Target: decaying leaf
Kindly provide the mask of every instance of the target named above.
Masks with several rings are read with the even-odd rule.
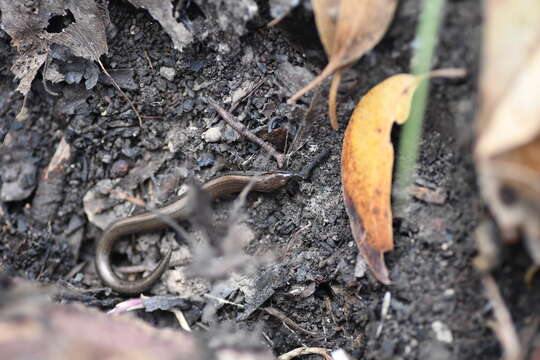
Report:
[[[353,113],[346,130],[343,143],[341,164],[342,172],[343,196],[353,235],[361,254],[376,278],[385,285],[390,283],[388,271],[384,262],[384,253],[393,249],[392,224],[392,214],[390,200],[394,152],[390,139],[390,133],[394,122],[400,124],[406,121],[409,114],[412,97],[421,77],[405,74],[401,74],[390,77],[369,91],[361,100]]]
[[[481,93],[481,106],[477,119],[477,142],[475,150],[475,159],[479,177],[480,188],[507,240],[512,240],[523,234],[530,253],[535,263],[540,266],[540,106],[536,94],[540,76],[540,2],[533,0],[521,0],[510,2],[488,0],[484,6],[486,23],[480,83]]]
[[[333,129],[338,129],[336,110],[336,98],[342,71],[377,44],[385,33],[393,17],[398,0],[312,0],[316,23],[320,38],[329,59],[327,66],[313,81],[289,99],[288,103],[293,103],[304,94],[318,85],[326,78],[333,75],[329,96],[329,115]]]
[[[394,122],[402,125],[408,118],[414,93],[419,83],[427,77],[439,76],[450,77],[463,77],[463,71],[459,69],[436,70],[427,75],[418,75],[400,74],[392,76],[374,87],[360,100],[353,113],[345,132],[342,151],[341,168],[344,201],[349,218],[352,233],[361,254],[375,277],[384,284],[391,283],[384,260],[384,253],[393,249],[391,197],[392,173],[394,157],[394,151],[389,136]]]
[[[83,1],[65,0],[53,0],[40,2],[38,6],[34,7],[30,3],[7,0],[0,0],[0,10],[2,14],[2,29],[11,36],[13,45],[17,48],[18,54],[12,69],[17,78],[21,79],[17,90],[26,95],[37,72],[46,60],[50,44],[54,43],[68,47],[74,55],[98,62],[100,56],[108,52],[105,29],[109,20],[105,10],[97,6],[94,0]],[[56,16],[66,16],[69,12],[75,20],[59,32],[51,32],[47,30],[50,20]]]

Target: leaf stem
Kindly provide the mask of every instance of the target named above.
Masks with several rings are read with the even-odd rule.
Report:
[[[415,93],[409,118],[402,129],[399,146],[399,153],[397,159],[396,182],[396,204],[398,207],[406,204],[409,197],[409,189],[413,182],[413,178],[419,153],[423,119],[427,102],[427,98],[429,87],[429,78],[428,78],[420,84]],[[437,43],[439,31],[443,15],[443,9],[445,4],[445,0],[423,0],[422,10],[419,22],[417,28],[417,32],[415,41],[416,49],[411,62],[411,69],[413,74],[418,75],[429,73],[431,69],[433,56]]]

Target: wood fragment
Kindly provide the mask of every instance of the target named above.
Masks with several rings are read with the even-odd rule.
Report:
[[[482,283],[486,293],[486,295],[492,305],[495,321],[491,327],[496,335],[503,349],[504,355],[503,360],[522,360],[524,356],[522,352],[520,341],[509,311],[505,304],[498,287],[495,281],[491,275],[488,274],[483,276]]]
[[[439,205],[444,205],[447,200],[447,194],[445,190],[441,188],[431,189],[427,187],[416,185],[412,190],[412,195],[417,199],[423,201],[427,203]]]
[[[239,308],[245,308],[244,305],[239,304],[234,302],[229,301],[225,299],[218,297],[212,295],[207,293],[208,294],[204,294],[203,297],[217,301],[221,303],[235,306]]]
[[[100,66],[103,72],[110,80],[113,85],[127,101],[132,109],[135,113],[139,121],[139,124],[141,128],[143,127],[143,123],[142,118],[140,114],[131,100],[127,95],[120,87],[118,84],[106,69],[102,62],[98,59],[97,62]]]
[[[150,68],[153,70],[154,68],[153,64],[150,58],[147,50],[145,49],[144,51],[145,57],[148,63]]]
[[[295,349],[283,354],[278,357],[279,360],[289,360],[303,355],[307,355],[314,354],[322,356],[326,360],[332,360],[332,357],[330,355],[330,350],[325,348],[315,347],[301,347],[296,349]]]
[[[257,144],[267,151],[268,153],[276,159],[279,168],[283,167],[285,156],[284,154],[278,152],[272,145],[256,136],[250,131],[229,112],[219,105],[216,101],[209,97],[207,97],[206,100],[219,114],[224,120],[230,126],[241,135],[245,137],[249,140]]]
[[[175,316],[180,326],[183,330],[187,332],[191,332],[192,331],[190,326],[182,311],[180,309],[176,308],[169,309]]]
[[[50,222],[56,214],[58,208],[63,199],[64,184],[65,172],[71,161],[73,154],[70,146],[63,137],[60,141],[53,156],[50,161],[49,165],[42,172],[37,190],[32,203],[32,215],[34,219],[43,224]]]
[[[304,329],[301,327],[294,321],[286,315],[281,311],[275,308],[271,307],[266,307],[261,309],[280,320],[286,325],[297,331],[313,336],[317,336],[319,334],[315,332],[314,332]]]

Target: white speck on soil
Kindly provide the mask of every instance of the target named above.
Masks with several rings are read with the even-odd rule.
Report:
[[[159,71],[161,76],[168,80],[169,81],[173,81],[175,77],[176,73],[175,69],[174,68],[162,66]]]
[[[452,343],[453,341],[453,336],[451,331],[446,324],[445,324],[440,321],[434,321],[432,324],[432,328],[435,333],[436,339],[442,342],[448,343]]]

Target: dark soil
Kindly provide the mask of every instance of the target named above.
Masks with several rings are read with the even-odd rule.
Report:
[[[408,71],[418,13],[419,1],[403,0],[394,21],[383,41],[348,71],[339,95],[340,132],[331,131],[324,109],[320,111],[307,144],[291,157],[287,169],[298,170],[325,149],[331,149],[331,155],[314,173],[309,181],[300,183],[298,191],[249,196],[246,206],[247,222],[256,235],[248,247],[249,254],[276,253],[275,264],[264,267],[258,277],[261,296],[252,301],[253,310],[260,305],[277,308],[303,328],[321,335],[315,337],[287,328],[278,319],[258,310],[236,324],[239,328],[260,330],[276,355],[302,345],[343,348],[359,359],[494,359],[502,352],[486,321],[492,316],[471,261],[475,253],[473,233],[484,212],[476,187],[471,152],[480,43],[481,5],[477,0],[449,1],[434,68],[465,67],[469,75],[461,81],[433,80],[418,171],[418,182],[448,192],[448,199],[442,206],[414,200],[407,209],[395,214],[395,250],[386,256],[393,284],[386,288],[367,276],[357,280],[353,275],[357,252],[342,201],[339,168],[341,142],[345,125],[357,101],[373,86],[390,75]],[[274,170],[277,164],[265,152],[245,139],[208,143],[200,136],[221,119],[202,98],[209,95],[221,103],[243,84],[263,81],[262,85],[233,111],[251,129],[274,122],[294,133],[311,100],[307,96],[295,108],[285,104],[289,95],[281,85],[280,70],[286,62],[317,73],[324,63],[324,53],[311,34],[317,31],[298,9],[278,27],[267,29],[263,25],[270,20],[266,3],[260,0],[262,14],[247,25],[247,34],[217,33],[188,47],[181,53],[173,49],[169,38],[146,11],[138,11],[124,2],[113,1],[108,10],[117,33],[109,39],[109,56],[103,59],[108,69],[132,69],[136,89],[126,92],[145,117],[142,128],[124,98],[112,86],[98,84],[72,114],[62,110],[63,95],[55,97],[47,93],[37,79],[28,99],[29,117],[19,130],[14,118],[23,103],[10,70],[15,54],[7,34],[0,33],[0,142],[9,131],[19,131],[24,155],[42,169],[46,167],[63,134],[76,152],[67,172],[62,201],[52,222],[43,226],[32,219],[30,206],[32,198],[3,205],[8,216],[0,216],[0,268],[14,275],[50,284],[63,280],[74,266],[83,262],[87,265],[67,280],[77,287],[100,288],[93,266],[94,239],[101,233],[87,221],[83,206],[83,196],[101,180],[118,177],[118,160],[125,160],[130,168],[167,158],[134,195],[146,199],[150,183],[169,183],[155,205],[173,199],[180,185],[189,177],[202,182],[228,171]],[[498,272],[503,294],[514,309],[518,328],[524,323],[539,294],[525,294],[522,278],[528,259],[517,245],[511,258]],[[116,261],[154,263],[173,241],[170,233],[165,239],[123,246]],[[84,239],[77,257],[62,239],[73,218],[84,224]],[[218,321],[235,320],[241,312],[227,305],[218,312]],[[434,329],[440,323],[451,330],[452,340],[440,342]],[[386,291],[392,295],[388,317],[381,323],[381,307]],[[165,80],[158,70],[164,66],[176,69],[174,81]],[[213,207],[222,220],[230,207],[227,201]],[[98,292],[97,299],[118,298],[116,294]],[[164,286],[157,286],[154,292],[166,293]],[[293,289],[306,290],[298,295]]]

